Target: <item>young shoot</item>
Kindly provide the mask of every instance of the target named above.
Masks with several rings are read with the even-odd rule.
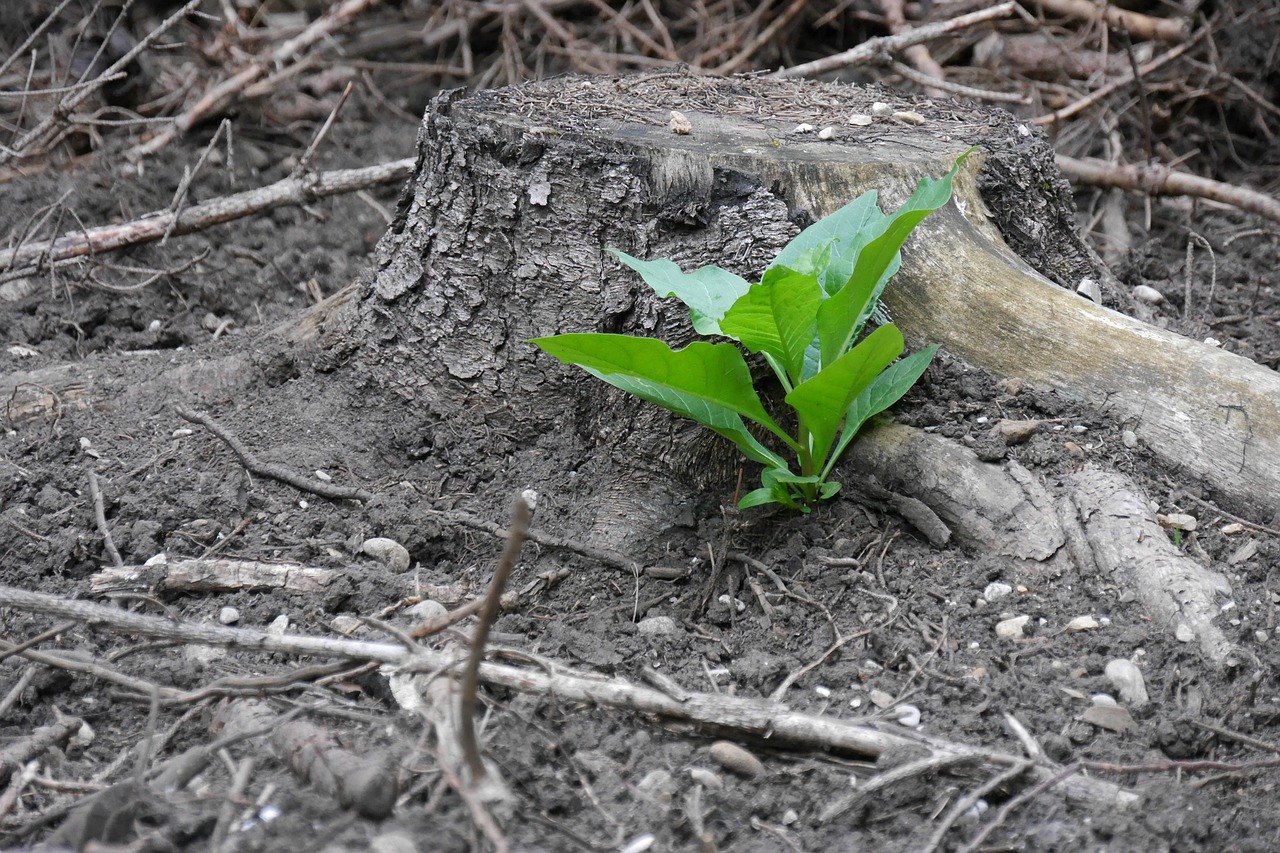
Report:
[[[904,357],[904,337],[892,323],[884,323],[862,337],[886,284],[900,266],[902,245],[915,226],[950,199],[953,179],[970,150],[940,180],[924,179],[907,202],[891,215],[881,212],[874,189],[804,230],[781,251],[756,284],[713,265],[686,273],[669,260],[644,261],[616,252],[660,296],[674,296],[687,306],[696,333],[733,342],[698,341],[676,351],[660,340],[610,334],[564,334],[534,339],[532,343],[564,363],[577,365],[605,382],[704,425],[733,442],[747,458],[762,465],[761,486],[742,497],[740,508],[772,503],[802,510],[835,494],[841,486],[829,478],[835,464],[868,419],[897,402],[923,374],[938,347],[932,346]],[[742,351],[762,356],[782,386],[791,432],[764,409]]]

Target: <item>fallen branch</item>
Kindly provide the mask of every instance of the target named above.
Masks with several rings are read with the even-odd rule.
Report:
[[[248,216],[291,205],[298,206],[330,196],[344,194],[375,186],[404,181],[412,174],[415,160],[407,158],[360,169],[336,170],[287,178],[270,185],[198,204],[175,214],[169,211],[150,214],[134,221],[69,232],[53,240],[26,244],[13,249],[0,250],[0,269],[9,270],[18,265],[28,265],[30,269],[19,272],[35,272],[40,265],[83,257],[159,240],[167,235],[183,235]]]
[[[1187,37],[1190,27],[1186,18],[1158,18],[1123,9],[1110,3],[1099,4],[1090,0],[1036,0],[1036,5],[1046,12],[1085,21],[1091,21],[1100,17],[1111,29],[1126,31],[1134,41],[1154,39],[1170,42],[1181,41]]]
[[[968,27],[1007,16],[1017,8],[1016,2],[1005,2],[991,8],[964,15],[942,22],[917,27],[898,35],[869,39],[850,50],[821,59],[779,70],[768,76],[777,79],[782,79],[817,75],[873,60],[884,54],[892,54]]]
[[[485,662],[479,670],[483,683],[527,693],[554,696],[563,701],[618,708],[696,724],[708,730],[745,737],[767,737],[771,744],[841,752],[875,758],[887,749],[928,749],[939,755],[971,755],[985,764],[1007,768],[1023,762],[1024,758],[966,745],[892,732],[828,716],[801,713],[764,699],[691,692],[681,699],[617,678],[562,669],[527,669]],[[411,649],[399,643],[380,643],[296,635],[274,635],[258,631],[203,624],[187,623],[0,585],[0,606],[63,617],[74,617],[87,624],[104,625],[126,632],[212,645],[271,652],[369,660],[395,665],[400,671],[433,672],[454,668],[460,662],[454,654],[421,647]],[[1085,777],[1073,777],[1062,784],[1069,798],[1111,808],[1130,808],[1138,802],[1138,794],[1111,782]],[[1037,764],[1028,771],[1032,781],[1042,782],[1056,778],[1060,769],[1053,765]]]
[[[1280,222],[1280,201],[1266,194],[1214,180],[1175,171],[1163,165],[1115,165],[1093,158],[1078,159],[1059,154],[1055,159],[1062,174],[1074,182],[1101,187],[1111,187],[1141,192],[1154,196],[1190,196],[1220,202]]]

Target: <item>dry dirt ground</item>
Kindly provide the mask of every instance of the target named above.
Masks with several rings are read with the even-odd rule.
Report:
[[[956,549],[935,549],[857,487],[809,515],[724,513],[735,484],[695,500],[683,527],[635,558],[689,570],[675,581],[636,576],[556,547],[527,545],[509,586],[526,594],[496,623],[490,645],[503,660],[540,660],[638,681],[650,667],[689,690],[768,697],[789,679],[782,699],[795,710],[880,722],[885,728],[1022,755],[1014,718],[1055,762],[1135,790],[1141,799],[1128,810],[1069,800],[1058,785],[1036,790],[1014,782],[985,791],[934,850],[1280,850],[1280,691],[1277,687],[1280,519],[1248,517],[1244,526],[1190,482],[1121,441],[1123,424],[1056,394],[1009,390],[944,356],[896,410],[898,417],[1050,474],[1097,460],[1137,477],[1160,511],[1194,514],[1199,528],[1179,545],[1228,573],[1235,595],[1222,603],[1221,623],[1238,649],[1230,667],[1215,669],[1104,577],[1012,574]],[[109,564],[88,483],[96,473],[106,522],[125,565],[205,555],[335,569],[339,577],[322,590],[137,591],[118,605],[193,623],[216,622],[226,607],[238,610],[237,626],[263,628],[286,616],[290,634],[387,636],[343,618],[376,615],[405,629],[415,622],[394,607],[425,589],[453,588],[452,605],[483,592],[502,541],[429,512],[458,509],[503,525],[512,495],[493,490],[494,472],[458,456],[422,414],[340,366],[313,363],[270,331],[354,279],[396,200],[395,188],[283,210],[117,257],[86,279],[67,272],[0,285],[0,377],[71,365],[63,379],[92,385],[93,406],[54,405],[38,416],[5,415],[0,442],[0,583],[69,598],[94,598],[89,579]],[[463,851],[482,844],[474,815],[441,772],[440,747],[421,717],[399,707],[383,674],[353,665],[336,676],[268,688],[225,679],[289,673],[312,661],[250,650],[221,653],[77,623],[38,647],[166,687],[152,722],[151,697],[132,684],[10,656],[0,662],[0,789],[24,771],[2,751],[67,715],[88,727],[42,754],[16,801],[4,803],[0,848],[23,849],[45,843],[77,798],[115,783],[118,799],[63,829],[56,843],[80,847],[92,836],[139,849]],[[482,690],[484,750],[516,797],[502,831],[513,850],[925,850],[944,815],[991,776],[960,767],[922,769],[877,789],[871,781],[912,756],[884,756],[879,767],[836,753],[775,749],[767,737],[738,741],[763,763],[756,776],[724,768],[711,755],[714,734],[635,713],[514,690]],[[1160,321],[1275,366],[1280,362],[1280,239],[1243,214],[1155,203],[1147,231],[1142,201],[1129,198],[1136,246],[1114,266],[1122,281],[1163,291]],[[389,817],[366,818],[300,778],[262,744],[234,743],[181,790],[133,789],[140,743],[154,731],[151,764],[211,741],[210,725],[225,697],[270,695],[278,711],[297,708],[357,754],[377,757],[400,793]],[[5,184],[0,231],[14,233],[59,198],[89,225],[163,208],[210,136],[200,132],[149,161],[142,176],[122,158],[99,157],[93,169],[52,170]],[[358,166],[413,155],[415,124],[355,109],[318,153],[317,168]],[[179,402],[207,411],[265,461],[370,491],[366,502],[327,499],[248,472],[224,442],[174,413]],[[209,198],[283,177],[308,139],[244,138],[259,154],[201,174],[193,198]],[[1113,660],[1135,661],[1151,697],[1122,732],[1081,719],[1096,693],[1117,694],[1104,669]],[[172,364],[216,366],[235,354],[249,357],[234,399],[165,392]],[[993,447],[987,433],[998,418],[1054,418],[1056,425],[1015,448]],[[0,606],[0,639],[22,643],[58,621]],[[407,547],[413,566],[399,573],[359,552],[368,537],[390,537]],[[533,526],[564,535],[576,526],[555,512],[569,497],[546,494]],[[999,639],[996,624],[1019,614],[1031,617],[1024,638]],[[1193,230],[1213,248],[1196,251],[1187,290],[1187,243]],[[1076,617],[1093,617],[1094,628],[1068,630]]]

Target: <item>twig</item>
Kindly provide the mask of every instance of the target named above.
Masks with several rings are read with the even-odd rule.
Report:
[[[1018,5],[1014,2],[1004,2],[990,8],[967,14],[942,22],[916,27],[902,34],[870,39],[850,50],[828,57],[777,71],[769,76],[773,78],[790,78],[817,75],[873,60],[884,53],[892,54],[907,48],[974,25],[1004,17],[1013,12]]]
[[[940,772],[958,766],[975,763],[975,757],[967,755],[940,755],[936,754],[900,765],[877,775],[823,810],[819,819],[825,823],[837,817],[847,811],[860,801],[865,800],[883,789],[902,781],[929,773]],[[1020,766],[1019,773],[1026,767]],[[1027,765],[1023,760],[1019,765]]]
[[[1280,528],[1269,527],[1249,520],[1229,512],[1210,502],[1185,493],[1179,498],[1189,500],[1205,508],[1209,509],[1254,531],[1267,534],[1271,536],[1280,537]]]
[[[1068,781],[1078,773],[1081,765],[1073,764],[1063,768],[1057,773],[1042,779],[1038,784],[1007,801],[987,824],[968,842],[956,853],[974,853],[981,848],[982,844],[992,831],[1002,825],[1014,809],[1056,785]]]
[[[80,623],[73,621],[65,622],[38,634],[19,644],[14,645],[8,649],[0,652],[0,662],[28,650],[77,626]]]
[[[623,679],[559,669],[553,672],[486,662],[480,665],[480,678],[484,683],[522,692],[556,696],[562,701],[617,708],[754,736],[768,731],[771,743],[875,757],[890,748],[928,748],[936,755],[964,755],[1002,768],[1023,762],[1023,758],[961,744],[890,732],[830,716],[801,713],[765,700],[710,693],[691,693],[679,701],[658,690],[637,686]],[[0,606],[76,619],[121,631],[198,643],[262,651],[392,663],[419,672],[445,671],[457,663],[452,652],[421,647],[411,651],[398,643],[379,643],[300,635],[275,635],[260,631],[184,622],[0,585]],[[1138,801],[1138,794],[1108,781],[1083,777],[1069,780],[1070,795],[1111,808],[1129,808]],[[1057,767],[1037,765],[1030,771],[1040,780],[1063,781]]]
[[[89,492],[93,505],[95,521],[103,540],[104,547],[114,566],[118,568],[123,566],[123,560],[114,542],[108,525],[105,516],[103,496],[98,483],[96,472],[89,470],[88,475]]]
[[[1091,158],[1078,159],[1058,154],[1055,159],[1061,172],[1073,182],[1102,187],[1112,187],[1141,192],[1154,196],[1168,196],[1185,195],[1217,201],[1280,222],[1280,201],[1266,194],[1214,180],[1184,173],[1176,172],[1161,164],[1122,166]]]
[[[308,478],[283,465],[262,462],[237,438],[207,414],[196,412],[180,405],[175,405],[174,410],[187,421],[203,425],[232,449],[246,469],[252,473],[290,485],[300,490],[335,500],[349,499],[366,502],[373,498],[373,493],[361,488],[341,486]]]
[[[345,25],[370,6],[378,4],[379,0],[347,0],[332,8],[295,37],[279,45],[265,55],[254,59],[247,67],[210,89],[194,104],[173,120],[173,125],[125,154],[132,160],[138,160],[159,150],[186,133],[204,118],[225,108],[239,92],[257,80],[268,71],[296,61],[298,56]],[[193,5],[201,0],[191,0]]]
[[[918,72],[923,81],[919,80],[925,88],[925,94],[931,97],[942,97],[946,92],[934,85],[934,81],[945,81],[945,72],[941,65],[935,60],[925,45],[913,45],[903,50],[903,55]],[[905,19],[904,0],[877,0],[891,35],[901,35],[912,30]]]
[[[291,177],[267,186],[198,204],[178,213],[160,212],[129,222],[70,232],[56,239],[23,245],[15,249],[0,250],[0,268],[9,268],[20,264],[29,266],[38,261],[62,261],[159,240],[166,235],[183,235],[237,219],[289,205],[302,205],[330,196],[348,193],[373,186],[403,181],[412,174],[416,158],[407,158],[361,169],[339,170]]]
[[[354,88],[354,82],[348,82],[337,102],[292,171],[290,177],[296,177],[306,172],[310,165],[311,158],[328,133],[337,115],[349,97]]]
[[[458,731],[461,747],[470,769],[472,782],[482,779],[486,773],[476,737],[474,719],[476,709],[480,667],[491,628],[499,612],[501,596],[521,550],[530,520],[530,507],[523,497],[517,497],[506,543],[495,570],[471,641],[469,658],[462,674]]]
[[[977,100],[1002,103],[1030,104],[1031,99],[1028,95],[1018,92],[1004,92],[964,85],[931,77],[903,63],[895,61],[892,65],[893,71],[923,87],[932,87],[950,95]]]
[[[185,5],[167,18],[94,80],[98,85],[80,89],[75,95],[58,103],[52,113],[33,129],[25,134],[14,143],[11,150],[0,150],[0,166],[17,157],[26,156],[32,144],[43,139],[81,103],[106,82],[105,78],[123,70],[161,36],[198,6],[203,0],[189,0]]]
[[[1008,767],[962,797],[941,819],[920,853],[932,853],[942,847],[946,834],[961,817],[985,795],[1016,778],[1032,766],[1032,761],[1025,761],[1021,764]]]

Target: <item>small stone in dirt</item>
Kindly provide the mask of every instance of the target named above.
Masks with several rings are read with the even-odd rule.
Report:
[[[1255,640],[1260,643],[1264,643],[1268,641],[1269,635],[1266,630],[1256,630],[1254,633]]]
[[[892,696],[884,691],[876,689],[872,689],[868,695],[874,705],[882,710],[892,706],[894,700]]]
[[[240,620],[240,613],[236,607],[226,606],[219,611],[218,619],[221,624],[228,625],[236,623]]]
[[[1016,639],[1024,636],[1025,628],[1029,621],[1030,616],[1022,615],[1003,620],[996,624],[995,631],[997,637],[1004,639]]]
[[[1129,449],[1133,449],[1137,447],[1138,443],[1138,438],[1133,430],[1122,430],[1121,437],[1122,444]]]
[[[343,635],[351,635],[361,628],[364,624],[357,618],[347,614],[341,614],[333,618],[330,623],[330,629],[336,633]]]
[[[1234,566],[1253,558],[1259,552],[1259,545],[1257,540],[1251,538],[1238,547],[1227,559],[1228,564]]]
[[[1236,535],[1245,531],[1245,527],[1242,523],[1234,522],[1224,526],[1220,531],[1225,535]]]
[[[884,117],[892,114],[893,110],[891,106],[884,102],[874,102],[871,106],[870,111],[873,116],[878,117]]]
[[[988,584],[983,591],[982,596],[986,601],[991,602],[997,601],[1009,595],[1013,592],[1013,587],[1006,583],[997,581]]]
[[[676,783],[671,773],[662,769],[657,769],[648,773],[637,785],[637,790],[660,802],[669,803],[673,800],[676,788]]]
[[[672,132],[678,135],[688,135],[692,132],[693,128],[691,121],[684,115],[678,111],[673,110],[670,114],[670,121],[669,126]]]
[[[1100,623],[1092,616],[1085,615],[1073,618],[1064,628],[1068,631],[1080,631],[1097,629]]]
[[[794,809],[788,809],[782,814],[781,821],[782,825],[789,826],[795,823],[799,820],[798,812]]]
[[[404,611],[405,616],[416,622],[423,622],[445,616],[448,612],[447,608],[441,602],[431,599],[426,599],[411,606]]]
[[[404,831],[390,831],[382,834],[369,841],[369,853],[418,853],[419,849],[413,837]]]
[[[643,635],[662,636],[674,634],[678,627],[674,619],[668,616],[655,616],[642,619],[636,626],[638,633]]]
[[[1178,641],[1186,643],[1192,642],[1196,637],[1195,631],[1190,626],[1183,622],[1179,622],[1175,629],[1175,637]]]
[[[709,755],[713,761],[724,768],[745,778],[753,778],[760,775],[764,770],[763,764],[752,753],[740,746],[728,741],[718,741],[710,747]]]
[[[383,537],[376,537],[366,540],[361,546],[361,552],[382,562],[395,572],[402,572],[407,571],[410,565],[410,556],[406,548],[394,540]]]
[[[1167,514],[1157,514],[1156,519],[1159,524],[1166,529],[1177,529],[1187,532],[1196,531],[1198,524],[1197,519],[1189,514],[1179,513],[1171,513]]]
[[[277,636],[283,636],[288,630],[290,623],[289,617],[285,614],[280,614],[272,620],[272,622],[267,626],[266,633]]]
[[[1042,422],[1037,420],[1020,420],[1000,419],[993,428],[993,432],[1004,441],[1006,445],[1015,445],[1024,443],[1028,440],[1038,431]]]
[[[1097,727],[1116,732],[1122,732],[1133,726],[1133,718],[1127,709],[1117,706],[1094,705],[1087,709],[1081,716],[1081,720]]]
[[[906,704],[896,707],[893,712],[896,722],[905,727],[913,728],[919,725],[921,720],[921,710],[917,706]]]
[[[1134,708],[1140,708],[1148,703],[1149,698],[1141,670],[1132,661],[1125,659],[1117,659],[1107,662],[1104,673],[1118,691],[1122,701]]]
[[[724,788],[724,782],[714,771],[701,767],[693,767],[689,769],[690,778],[693,782],[709,789],[718,790]]]
[[[870,115],[856,113],[851,115],[847,121],[847,124],[857,126],[867,126],[873,123],[874,119]]]
[[[1137,285],[1132,292],[1134,297],[1149,304],[1159,304],[1164,301],[1164,295],[1156,289],[1147,285]]]

